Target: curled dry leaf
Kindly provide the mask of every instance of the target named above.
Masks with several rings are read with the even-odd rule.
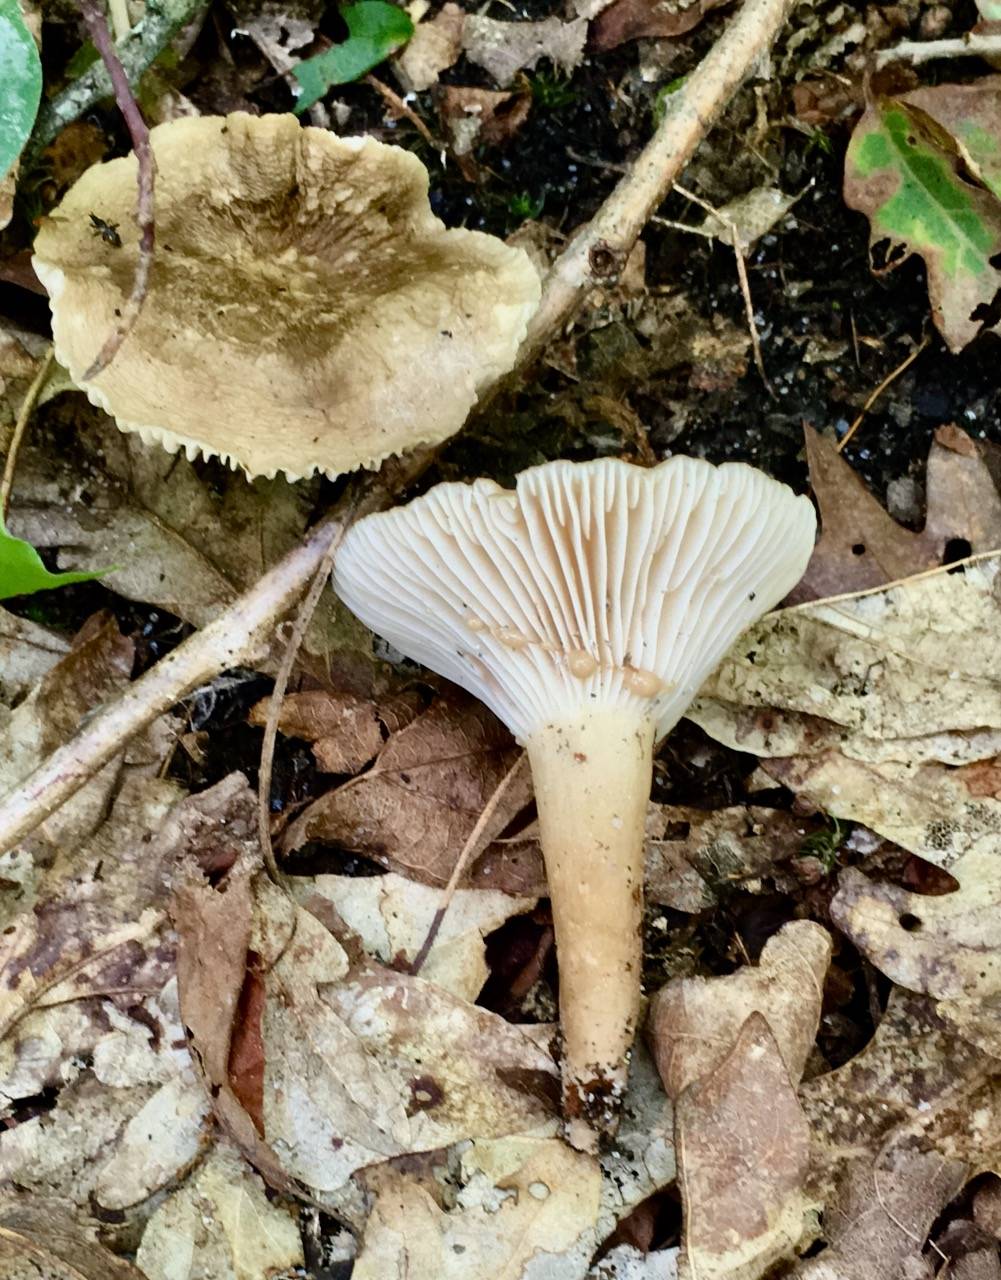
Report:
[[[927,462],[927,515],[924,529],[917,533],[902,527],[886,512],[831,441],[806,424],[804,429],[811,484],[820,509],[822,532],[804,577],[790,595],[791,603],[881,586],[941,564],[948,545],[956,539],[968,542],[973,553],[1001,548],[1001,498],[996,477],[1001,473],[1001,450],[990,442],[974,441],[960,428],[946,425],[937,429]]]
[[[583,17],[564,22],[554,16],[535,22],[504,22],[478,15],[471,15],[466,18],[463,33],[463,48],[469,60],[489,72],[501,87],[507,87],[520,70],[533,69],[543,57],[549,59],[563,72],[569,74],[582,61],[589,23]]]
[[[508,733],[483,705],[463,695],[438,699],[426,712],[388,739],[370,770],[314,801],[290,826],[283,844],[292,850],[311,840],[328,841],[347,851],[363,854],[424,883],[443,887],[476,821],[519,754]],[[476,857],[528,802],[528,767],[518,785],[510,785],[472,856]]]
[[[532,94],[526,89],[519,92],[490,90],[458,86],[445,86],[438,96],[439,111],[451,137],[454,152],[457,157],[467,157],[476,147],[501,145],[511,140],[528,118],[532,104]]]
[[[366,1179],[375,1192],[375,1202],[365,1230],[362,1250],[353,1273],[353,1280],[385,1280],[390,1275],[432,1277],[438,1280],[541,1280],[545,1277],[582,1275],[596,1242],[594,1233],[599,1211],[600,1175],[596,1162],[556,1140],[520,1138],[473,1142],[461,1157],[461,1185],[453,1208],[444,1211],[429,1193],[390,1167],[371,1172]]]
[[[689,3],[679,3],[675,0],[615,0],[600,12],[591,27],[590,44],[598,52],[605,52],[629,41],[642,38],[663,39],[675,38],[691,30],[699,24],[708,12],[722,4],[726,0],[693,0]]]
[[[809,1130],[777,1043],[763,1017],[755,1011],[747,1019],[730,1051],[709,1074],[687,1087],[675,1105],[680,1187],[684,1203],[686,1229],[678,1274],[685,1280],[756,1280],[777,1260],[791,1255],[802,1234],[807,1203],[802,1189],[809,1162]]]
[[[788,1075],[795,1085],[800,1080],[819,1025],[824,980],[831,957],[832,941],[824,929],[809,921],[789,922],[766,943],[757,966],[746,966],[725,977],[671,979],[655,996],[650,1005],[649,1034],[658,1068],[669,1096],[677,1100],[689,1086],[712,1075],[728,1055],[751,1014],[759,1013],[769,1025]]]
[[[458,5],[448,0],[431,20],[426,19],[418,23],[409,41],[393,61],[393,69],[403,88],[408,92],[423,92],[436,84],[441,73],[454,65],[462,51],[463,30],[466,17],[464,10]]]
[[[263,1181],[252,1172],[233,1150],[220,1145],[192,1178],[159,1207],[146,1226],[137,1254],[138,1265],[148,1280],[262,1280],[303,1266],[302,1243],[293,1209],[267,1198]],[[188,1259],[182,1270],[178,1270],[181,1258]]]
[[[442,891],[412,882],[392,872],[382,876],[358,877],[323,875],[316,877],[315,891],[332,902],[342,920],[359,936],[368,953],[385,963],[402,967],[414,960],[442,903]],[[475,1000],[487,978],[484,937],[512,916],[533,909],[538,898],[517,898],[494,890],[459,890],[453,896],[435,941],[422,968],[420,976],[444,990],[469,1001]]]
[[[311,742],[319,770],[326,772],[354,774],[372,760],[383,745],[383,734],[375,703],[346,692],[321,690],[287,694],[282,703],[278,724],[280,733]],[[251,724],[262,727],[266,724],[271,698],[264,698],[253,707],[248,718]]]

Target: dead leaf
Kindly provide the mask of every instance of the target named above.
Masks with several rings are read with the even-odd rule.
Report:
[[[373,759],[383,745],[383,735],[375,703],[346,692],[321,690],[310,690],[286,695],[281,706],[278,727],[281,734],[311,742],[318,767],[323,772],[355,774]],[[262,727],[266,724],[271,698],[264,698],[250,710],[249,723]]]
[[[460,6],[448,0],[432,19],[419,22],[410,39],[392,63],[395,74],[406,92],[423,92],[436,84],[441,73],[454,65],[462,52],[463,32],[466,14]]]
[[[69,644],[63,636],[28,619],[19,617],[0,608],[0,703],[9,706],[20,700],[36,683],[40,681],[69,650]]]
[[[148,1280],[264,1280],[304,1266],[303,1252],[295,1211],[266,1197],[264,1184],[233,1151],[220,1145],[192,1178],[159,1207],[147,1224],[136,1256],[138,1265]]]
[[[644,1253],[629,1245],[619,1245],[608,1252],[587,1274],[586,1280],[677,1280],[678,1274],[677,1266],[678,1250],[673,1248]]]
[[[685,1089],[719,1069],[752,1014],[761,1014],[774,1037],[785,1069],[794,1084],[800,1080],[819,1025],[824,980],[831,957],[832,943],[825,929],[809,921],[794,921],[785,925],[767,941],[757,966],[744,966],[729,976],[680,978],[669,981],[650,1002],[649,1033],[658,1067],[669,1096],[677,1100]]]
[[[361,853],[424,883],[443,887],[467,838],[496,789],[519,755],[507,731],[481,704],[463,695],[437,699],[425,713],[388,739],[371,769],[313,802],[290,826],[283,841],[286,851],[298,848],[310,840],[328,841],[347,851]],[[503,830],[527,801],[528,771],[525,767],[523,785],[509,787],[473,857]]]
[[[603,9],[592,24],[590,36],[591,47],[598,53],[606,52],[626,42],[641,38],[672,39],[684,34],[696,27],[708,13],[727,0],[693,0],[688,4],[674,0],[615,0],[609,6]]]
[[[510,141],[526,121],[531,111],[532,97],[530,91],[507,92],[457,86],[445,86],[438,96],[439,112],[451,139],[454,153],[459,157],[469,156],[477,146],[499,146]]]
[[[594,1230],[598,1215],[600,1175],[595,1161],[556,1140],[523,1138],[473,1142],[461,1158],[461,1184],[453,1210],[444,1212],[427,1192],[391,1168],[371,1172],[367,1178],[375,1193],[375,1203],[364,1234],[362,1250],[353,1273],[353,1280],[385,1280],[390,1276],[433,1277],[437,1280],[526,1280],[581,1275],[595,1246]]]
[[[988,442],[973,441],[962,429],[951,425],[937,429],[927,463],[927,517],[924,531],[914,534],[891,519],[832,443],[806,424],[804,429],[811,484],[820,509],[822,532],[805,575],[788,599],[794,603],[883,585],[941,564],[950,542],[967,541],[973,554],[1001,548],[1001,498],[997,478],[1001,471],[1001,449]]]
[[[776,1042],[763,1016],[757,1012],[750,1014],[730,1051],[709,1074],[687,1087],[676,1103],[676,1128],[679,1164],[679,1184],[684,1202],[685,1234],[679,1269],[681,1280],[757,1280],[776,1260],[791,1256],[803,1232],[806,1202],[802,1189],[809,1162],[809,1129]]]
[[[392,872],[381,876],[358,877],[319,875],[314,882],[315,892],[332,901],[342,921],[358,935],[369,954],[387,964],[404,967],[415,958],[442,903],[442,891],[416,883]],[[536,905],[537,897],[513,897],[499,891],[459,889],[452,898],[438,934],[421,970],[422,978],[463,999],[474,1002],[488,976],[484,937],[511,917],[531,910]]]
[[[97,1242],[94,1232],[87,1231],[67,1213],[65,1204],[33,1197],[30,1202],[8,1202],[0,1204],[0,1280],[144,1280],[143,1274],[127,1261],[111,1253]]]
[[[470,61],[488,71],[501,87],[506,87],[520,70],[533,69],[542,58],[547,58],[566,74],[572,72],[583,58],[588,26],[587,19],[577,18],[565,23],[555,16],[536,22],[504,22],[478,15],[469,15],[466,19],[463,32],[463,48]]]

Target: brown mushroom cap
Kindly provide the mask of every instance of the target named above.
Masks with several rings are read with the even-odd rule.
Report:
[[[484,233],[445,229],[428,207],[428,172],[411,153],[367,138],[345,138],[300,124],[292,115],[181,118],[150,133],[156,161],[156,249],[149,295],[137,324],[110,365],[88,384],[81,381],[130,294],[138,249],[134,225],[136,165],[134,155],[91,168],[76,183],[36,237],[34,266],[50,295],[56,354],[93,402],[114,416],[119,426],[174,449],[217,456],[253,475],[341,474],[416,446],[443,440],[459,429],[482,388],[509,369],[539,297],[539,277],[525,254]],[[120,228],[120,247],[93,233],[91,213]]]

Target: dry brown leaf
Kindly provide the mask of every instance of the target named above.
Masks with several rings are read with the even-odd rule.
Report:
[[[308,911],[295,908],[266,883],[258,882],[258,943],[265,971],[266,1003],[262,1028],[265,1054],[265,1134],[290,1173],[321,1195],[338,1191],[356,1169],[403,1153],[429,1150],[471,1137],[553,1133],[555,1126],[553,1101],[556,1077],[553,1061],[518,1028],[418,978],[367,965],[352,970],[346,951]]]
[[[466,17],[464,9],[448,0],[431,20],[426,19],[418,23],[409,41],[393,61],[394,71],[402,86],[408,92],[423,92],[436,84],[441,73],[454,65],[462,51],[463,30]]]
[[[466,17],[463,33],[463,48],[470,61],[488,71],[502,88],[510,84],[519,71],[534,68],[542,58],[549,58],[562,72],[570,74],[582,60],[588,29],[588,21],[581,17],[565,23],[555,16],[536,22],[503,22],[477,14]]]
[[[677,1100],[686,1088],[716,1071],[728,1055],[751,1014],[759,1013],[767,1022],[776,1041],[784,1067],[795,1085],[801,1077],[819,1025],[824,980],[831,956],[832,941],[824,929],[808,920],[789,922],[767,941],[757,966],[746,966],[727,976],[680,978],[669,981],[650,1002],[649,1034],[658,1068],[669,1096]]]
[[[445,86],[438,96],[439,113],[448,130],[456,157],[466,157],[478,146],[499,146],[511,140],[528,118],[533,103],[530,91],[506,92],[459,86]]]
[[[955,540],[967,541],[975,553],[1001,548],[1001,497],[998,490],[998,446],[974,441],[957,426],[944,426],[937,431],[927,461],[927,517],[924,531],[913,533],[893,520],[830,441],[806,424],[804,428],[811,483],[820,509],[822,532],[804,577],[789,597],[792,603],[880,586],[941,564],[948,545]]]
[[[595,1161],[556,1140],[521,1138],[474,1142],[461,1158],[461,1185],[452,1211],[443,1211],[428,1192],[390,1167],[370,1173],[367,1178],[375,1193],[375,1203],[364,1234],[362,1251],[353,1271],[353,1280],[386,1280],[390,1276],[409,1276],[440,1280],[539,1280],[582,1276],[595,1245],[595,1228],[599,1209],[600,1175]]]
[[[606,52],[628,41],[642,38],[673,39],[695,28],[711,10],[727,0],[692,0],[688,4],[675,0],[616,0],[603,10],[591,25],[590,44],[598,52]]]
[[[21,618],[0,607],[0,704],[10,706],[19,700],[52,669],[57,662],[67,654],[70,646],[63,636],[28,619]]]
[[[730,1052],[709,1075],[688,1086],[676,1103],[676,1128],[679,1164],[679,1184],[684,1202],[685,1230],[679,1273],[683,1280],[756,1280],[777,1260],[791,1255],[803,1232],[806,1202],[802,1189],[809,1162],[809,1130],[778,1046],[764,1018],[756,1012],[749,1015]]]
[[[148,1280],[264,1280],[303,1267],[302,1245],[294,1211],[267,1198],[264,1184],[230,1148],[218,1147],[192,1178],[159,1207],[146,1226],[136,1257],[138,1265]]]
[[[324,772],[354,774],[371,761],[383,746],[383,736],[375,703],[345,692],[321,690],[310,690],[286,695],[282,703],[278,724],[279,731],[289,737],[299,738],[311,743],[318,768]],[[272,699],[264,698],[251,709],[248,719],[250,724],[264,727]]]
[[[94,1232],[85,1230],[67,1211],[65,1204],[55,1200],[46,1202],[36,1197],[24,1202],[13,1201],[0,1204],[0,1280],[144,1280],[143,1274],[127,1261],[112,1254],[97,1242]]]
[[[371,857],[412,878],[443,887],[467,838],[496,789],[519,756],[507,730],[480,704],[467,696],[439,698],[423,715],[389,738],[370,770],[313,802],[289,828],[283,845],[292,850],[311,840],[329,841],[346,850]],[[523,785],[509,787],[473,857],[504,829],[528,800],[528,771],[525,767]]]

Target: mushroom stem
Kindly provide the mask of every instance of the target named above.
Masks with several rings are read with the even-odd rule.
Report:
[[[560,1016],[563,1038],[563,1098],[569,1141],[581,1150],[594,1150],[600,1135],[614,1133],[639,1011],[641,967],[645,819],[651,784],[654,726],[647,716],[627,710],[583,711],[531,733],[526,744],[531,762],[543,851],[552,902],[560,984]]]

